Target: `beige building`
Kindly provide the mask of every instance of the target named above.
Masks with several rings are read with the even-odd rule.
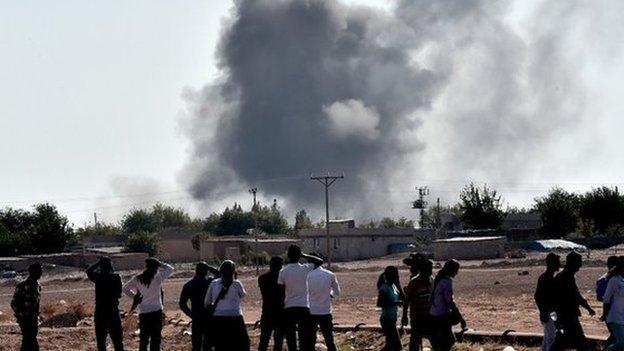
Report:
[[[200,242],[199,259],[210,261],[217,259],[221,260],[228,259],[236,261],[243,255],[250,252],[259,253],[265,252],[270,256],[283,255],[287,250],[288,246],[295,244],[300,245],[301,241],[297,239],[282,237],[277,237],[264,235],[257,238],[250,236],[233,236],[211,237]]]
[[[173,228],[169,228],[158,233],[159,238],[158,249],[158,257],[167,262],[195,262],[199,260],[199,251],[193,248],[192,239],[198,232],[185,229]]]
[[[436,240],[433,244],[435,260],[462,259],[460,260],[483,259],[503,258],[505,254],[506,237],[502,236],[491,236],[489,237],[460,237]]]
[[[330,248],[333,261],[346,261],[368,259],[379,257],[394,253],[411,251],[414,244],[426,246],[436,238],[436,232],[431,229],[399,228],[356,228],[354,220],[335,220],[330,222]],[[304,252],[316,252],[327,257],[327,238],[325,228],[299,229],[298,235],[302,242]]]

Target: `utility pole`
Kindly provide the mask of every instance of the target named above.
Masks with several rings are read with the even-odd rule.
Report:
[[[97,214],[98,213],[94,212],[94,226],[97,227],[98,225]]]
[[[253,207],[255,210],[256,204],[257,206],[256,195],[257,191],[257,187],[253,187],[255,188],[251,188],[247,191],[253,195]]]
[[[328,266],[331,266],[331,249],[330,242],[329,215],[329,188],[336,180],[344,178],[344,175],[337,176],[333,176],[329,174],[325,176],[315,176],[311,175],[310,178],[312,180],[316,180],[323,184],[325,189],[325,197],[326,227],[326,248],[327,260]]]
[[[422,186],[415,189],[418,191],[418,199],[413,202],[413,204],[412,208],[415,209],[419,209],[420,211],[419,227],[422,229],[424,226],[424,211],[427,205],[427,203],[425,200],[425,196],[429,196],[429,191],[428,187],[424,186],[423,188]]]

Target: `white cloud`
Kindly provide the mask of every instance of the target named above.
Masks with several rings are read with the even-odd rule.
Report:
[[[371,141],[376,139],[379,135],[378,125],[380,120],[380,116],[374,107],[368,107],[364,105],[362,101],[350,99],[335,102],[328,106],[323,106],[323,111],[329,123],[329,129],[332,134],[339,138],[348,138],[353,137]]]

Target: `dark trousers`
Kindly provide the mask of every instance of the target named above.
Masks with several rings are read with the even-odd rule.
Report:
[[[140,332],[139,351],[148,351],[148,344],[150,351],[159,351],[161,343],[161,336],[163,320],[163,314],[162,309],[154,312],[139,314],[139,324]]]
[[[398,351],[402,350],[402,346],[400,336],[398,330],[396,326],[397,320],[396,318],[386,318],[380,317],[380,323],[383,333],[385,337],[385,345],[382,350],[387,351]]]
[[[423,338],[428,337],[430,333],[431,321],[429,316],[419,316],[411,315],[410,318],[410,326],[411,330],[410,334],[409,351],[422,351],[422,344]]]
[[[443,316],[438,317],[431,317],[431,332],[429,338],[433,351],[450,351],[455,343],[455,336],[452,330],[452,324]]]
[[[326,347],[328,351],[336,351],[336,346],[334,341],[333,332],[333,319],[331,313],[326,315],[312,315],[313,331],[312,335],[313,339],[313,345],[316,345],[316,331],[319,327],[324,338]]]
[[[107,306],[105,307],[96,307],[94,314],[94,324],[97,347],[98,351],[106,351],[106,340],[108,335],[110,335],[115,351],[123,351],[123,334],[120,315],[119,312],[118,307],[114,306]]]
[[[281,351],[282,349],[284,338],[284,332],[283,328],[284,326],[283,313],[273,315],[263,314],[261,317],[261,321],[260,323],[261,331],[258,350],[261,351],[267,351],[271,334],[273,334],[273,340],[274,342],[273,351]]]
[[[557,327],[558,331],[553,344],[550,349],[552,351],[560,351],[568,349],[583,350],[587,350],[587,340],[579,320],[577,316],[576,318],[560,318],[557,322]]]
[[[215,328],[215,346],[216,351],[250,351],[250,341],[244,321],[243,316],[214,316],[213,320]]]
[[[34,317],[20,319],[18,322],[22,335],[22,343],[20,351],[39,351],[39,347],[37,339],[38,329],[38,320],[37,316],[32,316]]]
[[[214,345],[212,338],[213,334],[211,331],[211,325],[206,317],[201,316],[197,316],[192,319],[192,325],[191,329],[192,335],[192,351],[210,351]]]
[[[285,334],[289,351],[314,351],[314,342],[312,334],[314,332],[309,308],[303,307],[291,307],[284,310],[285,326],[284,325]],[[299,343],[299,348],[297,348],[297,337],[298,335]]]

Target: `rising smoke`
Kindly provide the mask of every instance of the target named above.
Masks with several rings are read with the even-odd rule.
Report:
[[[291,209],[321,207],[321,187],[307,179],[310,173],[345,173],[346,179],[335,186],[336,215],[372,216],[387,215],[388,208],[403,208],[409,211],[410,190],[417,182],[456,179],[517,183],[531,174],[540,174],[537,166],[551,152],[550,145],[583,118],[585,94],[576,72],[582,63],[568,48],[569,33],[578,21],[579,2],[545,2],[536,6],[536,13],[544,13],[521,29],[508,22],[515,3],[510,1],[405,0],[397,2],[393,10],[346,5],[334,0],[237,0],[223,31],[216,53],[221,76],[217,81],[187,96],[193,117],[187,129],[194,149],[187,173],[192,178],[190,189],[195,198],[209,202],[256,185],[267,197],[278,197]]]

